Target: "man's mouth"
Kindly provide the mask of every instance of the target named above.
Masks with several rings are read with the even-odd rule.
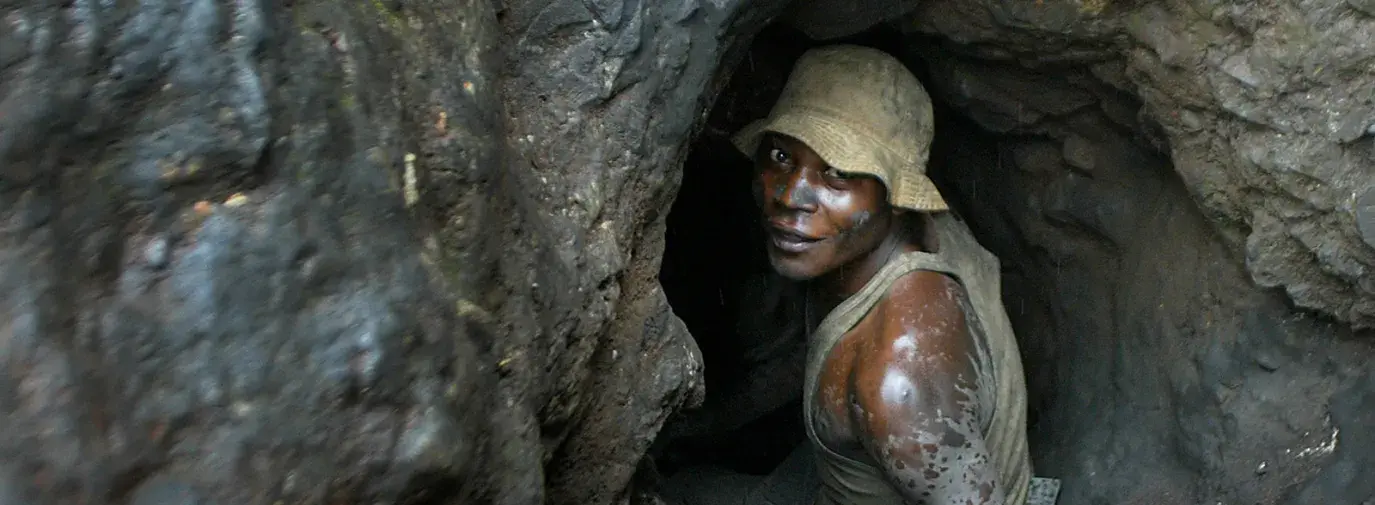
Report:
[[[815,245],[823,239],[808,236],[788,229],[775,226],[771,226],[768,230],[770,241],[774,247],[780,250],[791,253],[801,253],[815,246]]]

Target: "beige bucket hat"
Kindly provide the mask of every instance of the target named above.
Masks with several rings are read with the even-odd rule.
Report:
[[[860,46],[842,44],[811,49],[798,60],[778,100],[767,117],[745,127],[732,138],[733,144],[747,156],[754,157],[763,133],[773,132],[796,138],[809,146],[829,164],[839,170],[876,176],[887,186],[890,204],[906,209],[928,212],[948,210],[948,205],[925,173],[934,129],[930,97],[918,80],[902,63],[882,51]]]

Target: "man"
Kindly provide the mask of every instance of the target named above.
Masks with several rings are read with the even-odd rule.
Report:
[[[756,162],[755,194],[766,224],[770,263],[781,276],[806,283],[807,354],[803,410],[815,469],[801,469],[795,457],[740,498],[716,496],[712,503],[795,503],[814,500],[817,505],[901,504],[1026,504],[1031,472],[1025,437],[1025,391],[1017,346],[1001,303],[997,259],[977,244],[924,173],[933,131],[931,101],[915,77],[893,57],[871,48],[840,45],[813,49],[800,58],[770,116],[741,130],[732,142]],[[717,478],[719,492],[740,488],[740,477]],[[783,474],[813,472],[817,482],[802,483]]]

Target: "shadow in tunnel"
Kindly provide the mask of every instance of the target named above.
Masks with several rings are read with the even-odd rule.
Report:
[[[730,134],[768,112],[796,58],[806,49],[801,35],[773,26],[758,37],[717,100],[702,134],[693,142],[683,168],[682,184],[667,220],[666,245],[659,279],[676,314],[681,317],[700,347],[705,364],[706,402],[698,413],[743,408],[727,404],[731,389],[742,386],[761,350],[750,348],[759,343],[742,334],[742,326],[749,326],[751,318],[766,317],[746,292],[770,272],[756,207],[750,192],[753,170],[750,161],[733,147],[729,140]],[[801,384],[779,384],[775,392],[798,399],[743,425],[660,443],[659,469],[670,474],[680,465],[715,464],[746,473],[765,474],[805,438],[800,417]],[[668,422],[683,424],[694,415],[689,411]]]
[[[751,372],[750,345],[741,333],[741,319],[751,317],[750,297],[745,294],[750,282],[770,269],[763,245],[764,240],[750,192],[751,165],[722,135],[704,135],[695,144],[685,164],[685,176],[674,207],[668,217],[666,245],[660,279],[674,312],[681,317],[700,347],[704,358],[707,401],[701,410],[732,408],[721,403],[725,393],[743,382]],[[678,464],[716,464],[744,473],[765,473],[805,437],[800,420],[800,404],[795,403],[737,429],[729,429],[704,436],[688,437],[670,444],[659,463],[660,469],[671,473]]]

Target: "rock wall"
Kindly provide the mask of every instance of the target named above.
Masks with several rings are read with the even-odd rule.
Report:
[[[954,194],[982,240],[1004,260],[1004,298],[1018,332],[1031,396],[1029,429],[1036,473],[1062,479],[1061,503],[1187,504],[1198,503],[1363,503],[1372,489],[1340,481],[1339,476],[1368,463],[1360,442],[1347,434],[1368,431],[1362,420],[1338,416],[1339,406],[1368,396],[1372,347],[1334,324],[1294,314],[1279,295],[1256,288],[1224,242],[1196,208],[1166,160],[1130,140],[1132,133],[1095,112],[1063,118],[1062,131],[1075,133],[1066,143],[1040,136],[990,136],[971,124],[943,123],[937,178]],[[1041,97],[1077,88],[1047,79]]]
[[[1369,338],[1347,332],[1372,328],[1372,246],[1367,192],[1375,190],[1371,97],[1370,30],[1375,21],[1358,2],[1300,6],[1263,3],[1193,5],[1049,1],[1040,3],[927,2],[895,25],[916,39],[907,48],[929,63],[929,82],[943,100],[976,125],[944,133],[950,156],[941,175],[1009,268],[1006,299],[1019,328],[1034,405],[1031,431],[1037,469],[1065,480],[1065,503],[1365,503],[1375,490],[1357,476],[1368,464],[1361,434],[1370,430],[1353,412],[1370,395]],[[1000,133],[979,147],[979,131]],[[1264,288],[1282,288],[1281,299]]]
[[[135,2],[0,3],[0,191],[3,210],[0,405],[4,406],[0,492],[2,503],[117,503],[432,502],[435,494],[473,495],[463,476],[481,472],[493,382],[483,347],[492,335],[465,317],[460,300],[480,287],[461,275],[444,275],[451,253],[423,246],[431,234],[414,186],[415,163],[452,167],[451,178],[479,182],[495,173],[501,131],[494,106],[492,13],[482,2],[410,2],[404,12],[384,2],[149,1]],[[447,196],[479,216],[488,199],[480,192]],[[447,143],[430,135],[436,130],[465,138]],[[449,111],[448,125],[434,123],[434,111]]]
[[[954,43],[946,48],[988,60],[1013,62],[1029,68],[1077,68],[1080,79],[1101,81],[1142,100],[1142,109],[1108,112],[1149,135],[1152,143],[1168,154],[1190,193],[1233,250],[1243,253],[1250,278],[1261,286],[1282,288],[1297,306],[1328,315],[1358,329],[1375,328],[1375,168],[1375,97],[1368,92],[1375,83],[1375,18],[1367,2],[1117,2],[1106,0],[1071,0],[971,2],[936,0],[924,2],[901,23],[908,30],[939,36]],[[953,77],[967,87],[982,123],[1000,130],[1038,131],[1041,117],[1093,105],[1079,97],[1043,97],[1016,111],[981,106],[1025,91],[1035,82],[998,83],[976,70]]]
[[[0,173],[3,177],[3,330],[1,502],[228,503],[604,503],[622,501],[644,451],[668,412],[701,396],[700,358],[656,284],[665,213],[674,195],[683,149],[722,80],[717,71],[782,2],[607,2],[361,1],[357,2],[172,0],[114,3],[79,0],[57,5],[0,2]]]
[[[698,1],[655,2],[633,1],[508,3],[498,14],[508,61],[503,89],[507,112],[511,182],[520,194],[522,219],[503,242],[533,255],[506,254],[501,267],[512,291],[498,317],[512,325],[497,354],[513,360],[513,368],[503,384],[504,401],[527,407],[539,424],[527,424],[523,443],[536,444],[521,457],[543,458],[548,503],[619,503],[629,498],[627,487],[660,427],[676,408],[702,401],[702,362],[696,345],[669,306],[657,280],[664,241],[664,222],[678,186],[687,142],[700,129],[715,92],[726,80],[718,68],[733,68],[749,38],[784,2]],[[519,489],[539,489],[537,480]]]

